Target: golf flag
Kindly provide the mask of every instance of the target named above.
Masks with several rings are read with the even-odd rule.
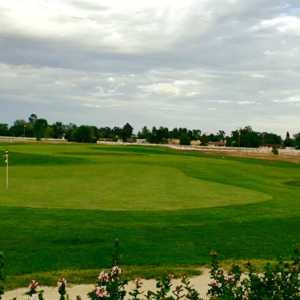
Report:
[[[9,183],[9,167],[8,165],[9,155],[7,150],[5,153],[4,160],[5,158],[6,170],[6,188],[8,191]]]

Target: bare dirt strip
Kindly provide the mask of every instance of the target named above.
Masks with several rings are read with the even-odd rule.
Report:
[[[165,147],[173,149],[180,151],[192,151],[201,152],[214,155],[229,156],[233,157],[250,158],[277,161],[286,161],[296,163],[300,163],[300,150],[290,149],[279,149],[279,155],[274,155],[271,148],[250,148],[228,147],[223,147],[193,146],[189,146],[166,144],[153,144],[145,143],[141,144],[137,143],[108,142],[98,142],[99,145],[120,145],[129,146],[131,145]]]
[[[191,282],[193,286],[196,290],[200,292],[202,298],[207,299],[206,295],[208,290],[208,284],[210,281],[210,277],[208,269],[204,268],[206,269],[201,269],[202,274],[191,278]],[[95,286],[91,284],[86,284],[84,285],[70,285],[67,289],[69,300],[76,300],[76,296],[80,296],[82,300],[88,300],[87,294],[93,290]],[[2,299],[5,300],[10,300],[17,297],[17,300],[28,300],[28,296],[23,295],[29,290],[25,288],[21,288],[14,290],[10,291],[5,294]],[[44,290],[44,296],[45,300],[57,300],[59,297],[56,287],[43,287],[42,285],[41,289]],[[144,291],[152,290],[153,292],[156,288],[156,280],[143,280],[143,284],[142,289]],[[127,293],[130,291],[134,289],[135,285],[134,281],[130,281],[126,289],[127,292],[126,300],[133,298]],[[176,279],[172,281],[173,288],[180,284],[180,280]]]

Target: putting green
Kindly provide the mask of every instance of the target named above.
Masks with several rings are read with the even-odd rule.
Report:
[[[123,163],[119,164],[107,163],[90,164],[73,166],[66,165],[62,167],[58,165],[25,167],[26,166],[17,166],[11,169],[10,191],[0,190],[1,206],[44,208],[90,209],[109,210],[171,210],[201,208],[234,205],[239,205],[270,200],[271,196],[260,192],[240,187],[193,178],[175,168],[135,163]]]

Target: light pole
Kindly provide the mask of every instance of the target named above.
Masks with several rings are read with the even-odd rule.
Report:
[[[8,151],[5,152],[5,156],[6,172],[6,188],[8,191],[9,185],[9,155]]]

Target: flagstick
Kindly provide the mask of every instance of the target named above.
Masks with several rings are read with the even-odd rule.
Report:
[[[7,150],[5,154],[6,168],[6,187],[7,191],[9,187],[9,163],[8,158],[9,160],[8,152]]]

